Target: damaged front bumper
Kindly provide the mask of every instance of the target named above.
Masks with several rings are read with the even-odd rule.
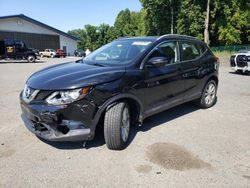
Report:
[[[75,104],[56,106],[48,106],[48,105],[33,103],[35,104],[27,104],[22,98],[20,94],[20,102],[22,113],[21,117],[27,129],[39,137],[49,141],[80,141],[91,140],[94,138],[95,128],[92,123],[92,118],[95,111],[95,106],[91,105],[86,101],[79,101]]]
[[[80,129],[70,130],[65,134],[55,129],[53,129],[48,125],[44,123],[35,123],[28,119],[25,115],[26,114],[22,114],[21,117],[27,129],[33,133],[37,136],[42,138],[46,140],[53,141],[77,141],[88,140],[90,133],[90,129]]]

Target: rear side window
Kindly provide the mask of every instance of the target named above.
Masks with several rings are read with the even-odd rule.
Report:
[[[200,49],[198,45],[190,42],[183,42],[181,43],[182,55],[182,61],[185,61],[195,59],[199,57],[200,57],[200,55],[204,52],[201,52],[205,50],[204,49]]]
[[[200,50],[200,54],[203,54],[206,50],[206,48],[204,44],[199,44],[199,46],[198,46]]]

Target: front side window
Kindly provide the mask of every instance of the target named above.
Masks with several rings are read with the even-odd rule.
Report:
[[[182,61],[192,60],[197,58],[200,57],[201,53],[201,52],[197,45],[193,43],[189,42],[183,42],[181,43],[182,55]]]
[[[21,41],[15,41],[15,47],[19,48],[23,48],[24,46],[23,42]]]
[[[139,56],[148,48],[151,43],[151,41],[145,40],[120,40],[109,43],[98,49],[90,54],[85,58],[84,57],[84,62],[88,64],[99,64],[112,65],[127,64],[131,62]]]
[[[149,57],[148,59],[150,59],[156,57],[163,57],[167,58],[169,63],[167,64],[171,64],[176,63],[179,61],[178,54],[178,49],[177,42],[175,41],[169,41],[171,42],[166,42],[161,44],[157,47],[156,48],[153,52]]]

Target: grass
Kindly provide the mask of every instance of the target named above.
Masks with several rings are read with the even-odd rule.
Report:
[[[236,52],[232,51],[215,51],[213,52],[217,57],[222,58],[228,58],[233,54]]]
[[[231,55],[235,53],[234,51],[213,51],[213,52],[217,58],[218,57],[219,57],[220,63],[228,63]]]

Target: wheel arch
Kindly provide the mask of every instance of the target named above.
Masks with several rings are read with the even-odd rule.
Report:
[[[104,119],[105,112],[114,105],[120,102],[125,102],[129,105],[132,116],[133,123],[141,123],[142,121],[142,117],[143,107],[142,103],[137,97],[132,94],[121,94],[111,98],[104,103],[97,112],[94,118],[93,127],[94,131],[93,129],[94,132],[98,124],[100,125]],[[135,104],[136,108],[132,108]]]
[[[218,77],[217,75],[213,75],[208,78],[206,83],[210,81],[210,80],[214,80],[216,82],[217,86],[219,82]]]
[[[37,57],[35,53],[26,53],[25,59],[26,58],[27,60],[28,56],[34,56],[36,60],[37,58]]]

